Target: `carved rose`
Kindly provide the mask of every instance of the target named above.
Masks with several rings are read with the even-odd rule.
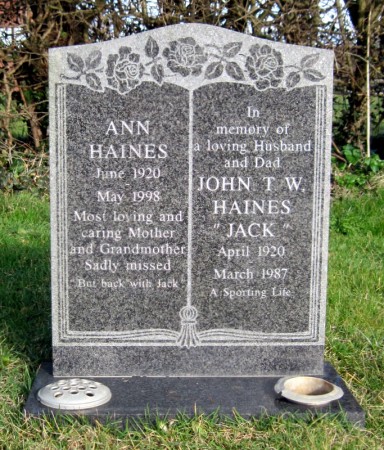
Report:
[[[167,65],[172,72],[179,73],[185,77],[192,74],[196,76],[201,74],[203,65],[207,60],[207,58],[202,47],[196,44],[195,39],[189,37],[170,42],[169,47],[165,48],[163,54],[168,60]]]
[[[273,50],[270,46],[266,45],[261,46],[257,44],[250,48],[250,56],[247,57],[246,63],[246,67],[248,70],[250,78],[255,81],[256,90],[264,90],[273,87],[277,87],[281,82],[284,76],[283,65],[283,60],[280,52]]]
[[[112,54],[108,57],[106,74],[108,82],[108,85],[122,94],[128,92],[137,86],[140,82],[140,80],[144,72],[144,66],[139,61],[141,57],[137,54],[132,52],[131,48],[122,46],[119,50],[119,54]]]

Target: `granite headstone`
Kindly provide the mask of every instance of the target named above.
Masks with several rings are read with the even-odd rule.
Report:
[[[331,51],[270,42],[212,26],[193,24],[167,27],[105,43],[54,49],[50,51],[50,107],[52,235],[53,355],[54,376],[213,376],[254,376],[323,373],[331,132],[333,55]]]

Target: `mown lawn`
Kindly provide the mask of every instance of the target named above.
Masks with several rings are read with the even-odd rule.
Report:
[[[213,416],[199,416],[189,419],[181,416],[171,421],[159,420],[155,424],[143,423],[140,428],[121,428],[113,424],[90,426],[86,421],[69,418],[58,421],[51,419],[24,419],[22,412],[22,406],[28,393],[39,363],[50,358],[50,323],[49,212],[48,200],[27,194],[0,196],[0,449],[11,449],[218,449],[384,449],[384,309],[383,305],[384,283],[384,190],[373,193],[333,201],[331,227],[329,273],[327,339],[327,357],[338,370],[366,412],[367,421],[366,430],[353,427],[341,417],[314,416],[299,420],[292,417],[246,421],[236,416],[226,420]]]

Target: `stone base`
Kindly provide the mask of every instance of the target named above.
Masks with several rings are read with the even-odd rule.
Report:
[[[265,414],[274,416],[290,413],[300,416],[309,413],[336,413],[344,412],[348,421],[363,428],[365,421],[364,412],[335,370],[329,363],[325,364],[323,378],[343,389],[344,395],[341,399],[321,407],[298,405],[278,397],[273,388],[279,377],[233,377],[189,378],[125,377],[97,378],[97,380],[109,387],[112,393],[111,401],[101,407],[78,411],[62,411],[43,406],[37,399],[37,393],[41,387],[63,378],[53,378],[51,363],[43,363],[39,370],[24,409],[26,415],[35,417],[44,415],[71,414],[85,416],[91,420],[108,421],[124,421],[128,419],[140,419],[153,416],[173,417],[180,412],[190,416],[202,413],[209,414],[217,410],[221,416],[232,416],[235,409],[243,418],[258,417]]]

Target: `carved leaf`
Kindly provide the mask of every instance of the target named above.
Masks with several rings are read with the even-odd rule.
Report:
[[[287,88],[292,88],[300,82],[301,77],[299,72],[292,72],[287,76],[286,83]]]
[[[91,74],[86,74],[86,75],[85,79],[88,86],[92,89],[97,91],[101,91],[103,90],[100,78],[95,74],[93,73],[89,73]]]
[[[242,44],[241,42],[231,42],[233,43],[229,43],[224,46],[223,51],[224,57],[230,58],[233,57],[240,51]]]
[[[228,75],[236,80],[240,81],[245,79],[244,75],[242,70],[238,64],[234,62],[228,62],[226,66],[226,71]]]
[[[222,63],[220,62],[214,62],[210,64],[209,64],[206,70],[205,74],[205,78],[208,79],[213,79],[219,77],[223,72],[224,67]]]
[[[151,58],[155,58],[159,53],[159,47],[156,41],[151,37],[150,36],[146,44],[145,49],[146,55]]]
[[[305,56],[303,59],[302,59],[300,64],[301,64],[302,69],[306,69],[313,66],[318,60],[320,56],[319,54],[313,54]]]
[[[76,72],[82,72],[84,67],[84,63],[83,59],[79,56],[75,54],[71,53],[68,53],[67,56],[67,61],[70,68],[72,70]]]
[[[151,73],[153,77],[158,84],[162,84],[162,83],[164,76],[164,69],[162,65],[160,64],[154,64],[151,69]]]
[[[92,51],[88,56],[85,61],[85,64],[87,69],[96,69],[99,65],[101,61],[102,55],[101,51],[97,50],[96,51]]]
[[[320,71],[312,70],[305,70],[303,73],[305,79],[310,80],[308,81],[316,82],[324,79],[326,77],[319,72]]]

